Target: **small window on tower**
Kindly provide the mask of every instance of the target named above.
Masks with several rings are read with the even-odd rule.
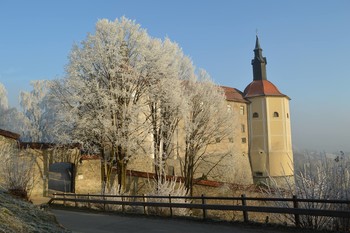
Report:
[[[175,175],[174,166],[168,166],[168,175],[173,176]]]
[[[241,132],[244,133],[245,131],[245,125],[243,124],[241,124]]]
[[[244,137],[245,138],[241,138],[241,140],[243,144],[246,143],[246,138]]]
[[[263,172],[255,172],[255,175],[258,176],[263,176]]]
[[[256,112],[253,113],[253,118],[258,118],[259,116],[260,115]]]
[[[289,118],[289,114],[287,112],[287,118]]]
[[[278,112],[274,112],[273,116],[275,117],[279,117],[279,113]]]
[[[243,115],[244,115],[244,106],[240,106],[240,114]]]
[[[230,137],[229,140],[230,143],[233,143],[234,141],[233,137]]]

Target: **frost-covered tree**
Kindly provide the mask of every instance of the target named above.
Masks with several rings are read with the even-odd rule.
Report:
[[[190,79],[193,75],[193,66],[191,60],[183,54],[182,50],[177,44],[172,42],[168,38],[163,42],[156,40],[152,40],[152,60],[151,58],[152,75],[150,81],[149,89],[147,93],[147,104],[150,110],[145,114],[150,124],[150,130],[152,138],[152,147],[153,151],[156,177],[161,177],[162,179],[158,182],[162,182],[164,177],[165,165],[167,159],[173,153],[177,146],[173,136],[178,126],[182,116],[182,106],[184,105],[184,101],[181,95],[182,91],[182,81]]]
[[[0,111],[4,109],[7,109],[8,107],[7,91],[5,87],[1,82],[0,84]]]
[[[272,182],[265,190],[269,196],[281,197],[285,197],[289,198],[294,195],[301,199],[350,200],[350,158],[340,151],[340,154],[334,158],[318,154],[312,158],[309,154],[303,159],[304,165],[295,172],[295,181],[292,181],[286,176],[285,184],[282,188],[277,182]],[[349,219],[339,218],[335,218],[324,216],[300,216],[300,226],[307,228],[311,228],[321,230],[335,230],[348,231],[350,228],[350,223]],[[298,208],[313,209],[338,210],[349,210],[349,206],[344,204],[317,203],[301,202]],[[279,220],[291,222],[295,223],[295,218],[291,215],[279,215]],[[276,202],[276,205],[284,207],[292,208],[292,203]]]
[[[22,113],[20,112],[15,108],[9,106],[8,104],[7,93],[6,89],[3,84],[0,83],[0,129],[2,129],[7,130],[12,132],[21,133],[23,132],[24,124],[24,118]]]
[[[1,82],[0,85],[0,128],[3,129],[7,128],[6,121],[6,117],[8,113],[8,106],[7,91],[3,84]]]
[[[124,189],[127,164],[134,154],[142,148],[142,144],[145,137],[144,120],[141,116],[145,107],[145,94],[149,87],[154,70],[150,67],[151,61],[152,47],[150,43],[152,40],[143,28],[134,22],[123,17],[112,22],[107,20],[97,21],[95,33],[90,35],[82,42],[81,46],[76,45],[72,50],[67,68],[67,77],[53,89],[60,102],[62,109],[60,118],[65,121],[72,141],[79,142],[86,148],[96,148],[104,161],[104,179],[105,183],[110,183],[110,172],[113,166],[117,166],[118,184]]]
[[[206,72],[202,70],[199,74],[198,77],[183,83],[184,93],[183,97],[186,101],[184,108],[183,122],[184,126],[185,142],[185,154],[182,163],[183,175],[185,178],[185,186],[189,191],[191,196],[193,192],[193,181],[196,170],[199,166],[203,166],[206,160],[210,159],[211,153],[208,152],[208,147],[217,143],[225,139],[232,134],[232,125],[231,123],[232,113],[228,111],[223,89],[213,83]],[[227,154],[222,154],[219,159],[218,162],[223,158]]]
[[[31,83],[33,90],[29,92],[22,91],[20,94],[20,104],[24,117],[24,129],[23,136],[22,140],[34,142],[52,142],[54,139],[52,132],[54,126],[56,109],[55,111],[54,106],[49,96],[49,94],[51,83],[51,81],[43,80],[39,80],[37,81],[32,81]]]

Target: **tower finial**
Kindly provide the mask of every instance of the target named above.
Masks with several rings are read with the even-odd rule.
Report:
[[[256,35],[256,41],[255,50],[260,49],[261,49],[259,41],[258,35]]]

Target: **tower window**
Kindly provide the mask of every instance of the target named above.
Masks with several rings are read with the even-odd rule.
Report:
[[[244,106],[240,106],[240,114],[243,115],[244,115]]]
[[[256,112],[253,113],[253,118],[258,118],[259,116],[260,115]]]
[[[229,140],[230,143],[233,143],[234,141],[233,137],[230,137]]]
[[[258,176],[263,176],[263,172],[255,172],[255,175]]]
[[[245,125],[243,124],[241,124],[241,132],[244,133],[245,131]]]
[[[279,117],[279,113],[278,112],[274,112],[273,117]]]
[[[241,140],[243,144],[246,143],[246,138],[245,137],[241,139]]]
[[[287,113],[287,118],[289,118],[289,113]]]
[[[174,166],[168,166],[168,175],[172,176],[176,175],[175,174]]]

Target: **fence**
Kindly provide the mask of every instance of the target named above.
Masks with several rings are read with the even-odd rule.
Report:
[[[300,199],[295,196],[291,198],[269,198],[247,197],[243,195],[240,197],[208,197],[203,195],[195,197],[163,196],[153,196],[107,195],[85,194],[59,193],[55,193],[53,198],[49,202],[48,204],[53,204],[54,202],[61,201],[65,205],[69,202],[74,203],[76,207],[80,203],[87,203],[88,207],[91,207],[91,204],[103,204],[103,208],[106,209],[106,205],[121,205],[123,213],[125,210],[125,206],[142,206],[144,214],[147,214],[147,207],[158,207],[169,208],[170,216],[173,216],[173,208],[178,208],[197,209],[202,210],[202,218],[207,219],[207,210],[236,211],[242,211],[244,223],[249,221],[249,212],[253,212],[283,214],[289,214],[294,215],[295,226],[300,227],[300,215],[313,216],[321,216],[343,218],[350,219],[350,200],[333,200],[311,199]],[[346,205],[346,210],[329,210],[313,208],[299,208],[299,203],[319,203],[339,205]],[[275,202],[290,203],[292,207],[276,207],[276,205],[268,206],[263,206],[247,205],[251,201],[261,202],[265,204]],[[222,204],[207,204],[208,201],[235,201],[240,202],[240,205]],[[117,198],[120,200],[109,200],[112,198]],[[151,201],[154,200],[163,200],[161,201]],[[180,204],[179,200],[182,200]]]

